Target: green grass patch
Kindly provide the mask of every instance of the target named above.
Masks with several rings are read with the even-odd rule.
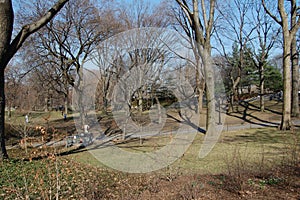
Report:
[[[190,173],[191,172],[206,174],[216,174],[228,172],[229,168],[233,165],[236,165],[244,170],[253,170],[261,168],[267,168],[283,162],[290,158],[290,155],[297,153],[294,158],[296,160],[299,152],[300,136],[299,131],[293,133],[289,131],[283,132],[270,128],[265,129],[256,129],[227,132],[223,132],[219,140],[213,149],[205,158],[201,159],[198,156],[204,138],[204,134],[198,134],[191,145],[181,158],[171,165],[169,168],[178,171]],[[137,139],[117,144],[118,147],[126,151],[141,153],[155,151],[170,142],[170,136],[148,138],[143,140]],[[102,167],[92,155],[87,152],[69,155],[80,162]]]

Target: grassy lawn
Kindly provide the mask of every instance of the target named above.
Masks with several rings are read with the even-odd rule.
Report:
[[[267,168],[284,162],[292,152],[299,152],[300,132],[282,132],[272,128],[268,128],[266,129],[254,129],[239,131],[223,132],[218,142],[208,156],[202,159],[198,158],[199,151],[204,138],[203,134],[198,134],[192,144],[182,157],[170,166],[169,168],[184,173],[189,173],[191,172],[205,174],[215,174],[226,173],[234,165],[241,167],[241,170],[255,170],[261,168],[267,169]],[[131,151],[140,153],[154,151],[170,142],[170,136],[154,137],[143,140],[142,142],[138,139],[119,144],[117,144],[118,147],[126,151]],[[87,163],[93,166],[98,166],[103,167],[103,164],[99,163],[87,150],[80,153],[68,155],[69,157],[82,163]]]

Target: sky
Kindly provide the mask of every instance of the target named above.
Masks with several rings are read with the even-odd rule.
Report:
[[[161,2],[163,1],[161,0],[114,0],[117,2],[128,4],[129,4],[133,3],[137,1],[141,1],[146,3],[148,2],[152,4],[153,5],[157,5]],[[26,4],[25,1],[21,0],[13,0],[13,4],[15,11],[16,14],[20,8],[20,7],[24,7],[22,5]],[[228,42],[228,49],[230,49],[231,51],[232,42]],[[280,51],[276,51],[276,55],[278,53],[282,53]],[[57,0],[51,0],[54,2]],[[216,43],[213,43],[213,45],[216,45]],[[34,1],[36,0],[32,0]],[[28,6],[28,3],[27,4]]]

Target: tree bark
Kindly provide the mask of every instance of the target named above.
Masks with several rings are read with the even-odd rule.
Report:
[[[1,153],[0,158],[4,159],[8,158],[8,156],[5,145],[5,86],[5,81],[4,72],[7,64],[6,59],[6,55],[9,50],[9,46],[12,34],[13,24],[13,11],[12,4],[10,0],[5,0],[0,3],[0,139]]]
[[[44,100],[45,106],[44,107],[44,111],[47,112],[49,111],[49,106],[48,102],[49,100],[48,95],[47,95]]]
[[[68,115],[69,101],[69,89],[68,85],[69,87],[69,81],[68,83],[67,77],[68,76],[64,75],[65,76],[64,79],[65,77],[64,86],[64,91],[65,89],[64,98],[64,107],[65,111],[64,111],[66,115]],[[64,73],[62,74],[67,74],[68,73]]]
[[[78,87],[75,88],[78,95],[78,103],[80,115],[81,128],[82,127],[86,124],[86,120],[85,105],[84,99],[83,94],[84,96],[84,91],[83,68],[78,66],[75,68],[79,69],[78,76]]]
[[[230,102],[231,106],[231,109],[228,109],[232,111],[230,112],[234,112],[234,103],[235,99],[239,97],[238,86],[240,82],[241,76],[241,69],[239,66],[238,71],[238,75],[235,80],[232,75],[232,78],[231,76],[232,84],[232,89],[231,104]],[[236,110],[237,112],[238,110],[238,104]]]
[[[4,69],[0,69],[0,139],[1,151],[1,155],[0,155],[2,159],[7,159],[8,157],[8,156],[5,145],[5,98],[4,83],[5,85],[4,76]]]
[[[138,103],[137,101],[138,105],[138,110],[140,114],[143,112],[143,100],[142,93],[142,89],[139,89],[138,92]]]
[[[203,98],[205,86],[205,82],[203,77],[200,76],[200,72],[196,72],[197,89],[198,91],[198,106],[197,110],[200,115],[201,113],[201,112],[203,108]],[[201,120],[201,118],[198,119]]]
[[[196,69],[196,86],[197,94],[199,95],[198,98],[198,104],[197,113],[200,114],[203,107],[203,96],[205,84],[205,82],[206,81],[202,80],[204,78],[200,76],[200,73],[198,69]]]
[[[288,20],[287,16],[284,11],[284,6],[283,1],[278,0],[278,6],[280,11],[280,15],[282,20],[283,40],[283,93],[283,108],[282,119],[280,127],[281,130],[287,130],[291,128],[291,67],[290,62],[291,40],[291,36],[288,25]]]
[[[6,106],[8,107],[7,112],[8,112],[7,116],[8,114],[8,118],[11,118],[11,109],[12,109],[10,105]]]
[[[285,40],[284,38],[284,43],[283,52],[284,50],[283,57],[284,55],[283,62],[283,83],[284,87],[283,94],[283,108],[282,119],[280,127],[281,130],[286,130],[291,128],[291,77],[290,58],[290,49],[288,43],[288,38],[286,38]],[[286,35],[283,36],[286,37]]]
[[[297,47],[296,34],[295,34],[292,40],[291,45],[291,54],[292,72],[292,116],[294,117],[298,117],[300,116],[299,109],[299,98],[298,94],[299,88],[299,67],[298,62],[299,56],[297,51]],[[292,12],[291,24],[292,28],[295,24],[296,26],[297,11]],[[295,5],[295,2],[292,2],[292,4],[294,3]],[[296,0],[292,0],[294,1]]]
[[[67,116],[68,112],[68,109],[69,105],[68,100],[68,96],[67,94],[64,98],[64,108],[65,110],[64,112]]]
[[[278,8],[282,22],[281,21],[282,26],[283,36],[283,87],[284,85],[283,94],[283,108],[282,119],[280,127],[281,130],[286,130],[290,129],[292,124],[291,123],[291,67],[290,63],[291,41],[293,36],[291,34],[288,25],[288,17],[284,9],[284,5],[283,0],[278,0]]]
[[[158,98],[156,94],[155,97],[155,99],[157,104],[158,112],[158,123],[161,124],[162,122],[162,115],[161,106]]]
[[[260,111],[263,112],[264,112],[265,108],[264,99],[264,65],[263,62],[259,68],[260,80]]]

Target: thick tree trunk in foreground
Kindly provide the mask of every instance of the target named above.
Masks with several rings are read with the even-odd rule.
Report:
[[[292,19],[297,13],[297,4],[296,0],[290,0],[291,6],[291,12],[289,13],[285,12],[285,7],[284,0],[278,0],[277,5],[278,11],[280,15],[280,19],[275,16],[277,15],[272,14],[268,8],[267,8],[264,0],[262,0],[263,7],[270,17],[271,17],[281,26],[283,38],[283,80],[284,84],[283,99],[283,108],[282,119],[280,127],[281,130],[285,130],[290,129],[292,125],[291,120],[291,89],[292,83],[291,85],[292,76],[290,54],[291,52],[292,40],[296,34],[300,26],[300,18],[295,19],[295,25],[289,28],[288,15],[291,14]]]
[[[0,3],[0,144],[1,148],[0,158],[8,158],[8,157],[5,145],[5,97],[4,82],[5,78],[4,75],[4,71],[7,65],[11,59],[22,45],[27,38],[33,33],[37,31],[51,20],[61,9],[65,4],[69,0],[60,0],[38,20],[30,24],[25,25],[13,40],[11,43],[11,38],[13,30],[13,19],[14,19],[13,15],[12,0],[1,0]]]
[[[8,156],[5,146],[5,101],[4,80],[4,70],[1,69],[0,74],[0,128],[0,137],[1,153],[1,157],[5,159],[9,157]]]
[[[13,26],[13,12],[12,5],[11,1],[7,0],[5,0],[0,3],[0,139],[1,153],[0,158],[8,158],[8,155],[5,146],[5,86],[5,82],[4,71],[6,66],[8,62],[6,54],[8,53],[9,49]]]
[[[298,117],[300,116],[299,111],[299,99],[298,95],[299,87],[299,67],[298,63],[299,59],[297,49],[296,35],[292,40],[291,47],[291,51],[292,69],[292,116],[294,117]],[[293,25],[295,23],[294,21]]]
[[[291,76],[290,61],[290,57],[288,45],[285,41],[284,43],[284,49],[283,68],[283,78],[284,82],[283,99],[283,108],[282,119],[280,127],[281,130],[285,130],[290,129],[291,125]]]

